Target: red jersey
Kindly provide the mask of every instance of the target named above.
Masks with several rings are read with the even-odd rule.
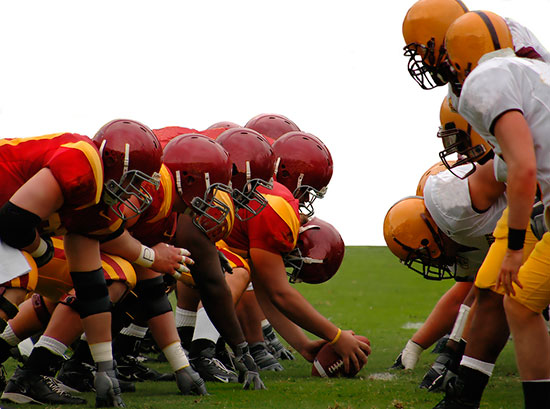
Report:
[[[40,170],[48,167],[60,185],[64,198],[63,208],[84,208],[99,203],[103,185],[103,170],[99,152],[91,140],[85,136],[69,133],[54,134],[28,138],[0,139],[0,177],[2,181],[2,187],[0,191],[0,204],[5,204],[17,190]]]
[[[224,240],[230,249],[236,250],[239,254],[248,256],[248,249],[253,248],[258,248],[275,253],[289,252],[295,247],[298,236],[300,224],[299,220],[298,201],[287,188],[275,181],[272,191],[261,186],[257,190],[268,200],[268,205],[257,215],[243,222],[236,218],[230,236]]]

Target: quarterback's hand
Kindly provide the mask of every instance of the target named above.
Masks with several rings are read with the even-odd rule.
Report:
[[[190,271],[188,266],[194,264],[194,261],[189,257],[190,253],[185,249],[172,246],[165,243],[160,243],[152,247],[155,253],[155,258],[153,264],[151,265],[151,269],[159,273],[172,275],[177,279],[183,273],[189,273]]]
[[[361,369],[367,362],[368,356],[371,352],[371,349],[369,345],[360,341],[354,337],[354,332],[350,330],[342,330],[341,336],[333,346],[334,350],[341,356],[344,363],[344,368],[347,373],[350,369],[350,365],[353,365],[357,369]]]
[[[177,385],[182,394],[187,395],[193,394],[200,395],[208,395],[205,385],[204,381],[196,371],[189,365],[175,372],[176,379]]]
[[[267,389],[260,377],[258,368],[249,351],[248,344],[245,342],[236,347],[234,351],[235,355],[235,366],[239,373],[239,382],[243,382],[243,389],[247,390],[250,389],[256,390]]]
[[[518,273],[523,261],[523,249],[517,250],[513,250],[507,249],[506,253],[503,260],[496,283],[496,288],[504,287],[505,293],[508,295],[515,295],[515,290],[512,284],[515,283],[520,288],[524,288],[518,278]]]

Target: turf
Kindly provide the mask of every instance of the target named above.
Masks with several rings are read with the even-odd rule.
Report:
[[[297,284],[299,289],[319,311],[340,327],[354,330],[358,334],[366,335],[371,341],[373,352],[366,367],[353,379],[323,379],[310,377],[311,365],[299,356],[295,361],[283,361],[285,372],[261,372],[268,391],[242,391],[239,384],[206,384],[211,395],[202,397],[179,395],[175,383],[138,383],[136,392],[123,395],[126,405],[133,408],[158,408],[167,409],[187,407],[198,408],[342,408],[405,408],[409,409],[432,408],[442,396],[418,389],[418,383],[436,357],[428,351],[424,352],[415,370],[407,373],[400,371],[391,373],[387,370],[406,342],[414,332],[414,328],[403,328],[423,321],[439,297],[453,284],[449,281],[431,283],[400,264],[385,247],[348,247],[341,269],[329,282],[318,285]],[[509,343],[501,355],[482,401],[481,408],[517,409],[523,407],[523,400],[513,354],[513,345]],[[156,369],[168,371],[168,364],[150,364]],[[83,394],[92,408],[94,402],[94,394]],[[13,371],[14,363],[6,365],[9,375]],[[0,407],[28,407],[28,405],[9,405]]]

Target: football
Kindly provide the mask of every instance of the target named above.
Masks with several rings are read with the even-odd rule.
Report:
[[[354,368],[353,364],[348,373],[345,372],[343,360],[341,358],[335,351],[333,347],[330,343],[326,343],[319,351],[313,362],[311,375],[318,377],[352,377],[356,375],[361,368]],[[354,335],[357,339],[370,345],[370,341],[366,337],[359,335]]]

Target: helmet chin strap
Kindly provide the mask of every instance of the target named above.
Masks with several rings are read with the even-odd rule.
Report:
[[[304,174],[302,173],[301,173],[297,180],[297,184],[296,189],[299,189],[301,187],[303,178],[304,178]]]
[[[272,177],[276,178],[278,171],[279,166],[281,161],[281,157],[278,157],[275,164],[274,171],[274,176]]]
[[[211,185],[210,180],[209,172],[205,172],[204,176],[205,178],[206,191],[207,190],[208,190],[210,186]]]
[[[247,182],[250,181],[251,177],[251,173],[250,162],[248,161],[245,162],[246,170],[246,180]]]

